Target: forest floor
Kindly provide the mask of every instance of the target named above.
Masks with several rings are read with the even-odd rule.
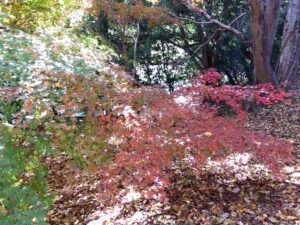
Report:
[[[120,199],[120,203],[109,207],[99,200],[99,190],[101,186],[98,175],[81,170],[71,163],[70,157],[65,153],[43,159],[48,169],[47,179],[50,193],[56,196],[51,209],[47,215],[47,221],[54,225],[66,225],[87,224],[91,225],[112,224],[222,224],[283,224],[289,225],[300,224],[300,98],[296,99],[292,105],[284,103],[250,114],[247,127],[252,130],[258,130],[266,134],[270,134],[287,140],[294,145],[293,159],[288,165],[284,165],[286,178],[279,180],[267,171],[247,154],[231,156],[226,160],[230,170],[225,173],[217,162],[211,162],[209,166],[195,175],[191,168],[175,168],[172,184],[167,191],[168,201],[162,204],[157,201],[144,199],[137,193],[129,189]],[[31,71],[42,65],[54,69],[82,74],[92,74],[96,71],[105,70],[106,64],[98,61],[105,56],[102,49],[96,53],[90,49],[93,42],[86,45],[78,42],[77,37],[72,34],[66,43],[66,39],[61,40],[59,35],[48,35],[44,37],[33,37],[22,32],[14,34],[8,32],[2,34],[0,42],[0,55],[3,59],[0,65],[2,74],[17,74],[21,77],[28,77],[30,87],[23,92],[27,94],[37,90],[41,85],[36,77],[30,77]],[[8,82],[8,77],[2,85],[16,85],[14,81]],[[87,57],[83,63],[82,58]],[[23,85],[27,85],[26,81]]]
[[[247,125],[248,129],[256,130],[288,140],[294,145],[293,159],[289,164],[284,166],[286,178],[279,180],[259,165],[247,155],[238,155],[227,158],[231,173],[224,173],[217,163],[213,163],[204,170],[195,175],[190,168],[183,168],[176,170],[172,179],[172,184],[167,191],[169,200],[163,204],[156,201],[141,198],[139,194],[129,190],[127,194],[120,198],[120,203],[109,207],[102,204],[97,196],[97,189],[101,188],[96,174],[91,174],[80,171],[70,164],[68,154],[61,154],[53,158],[46,159],[49,171],[48,180],[51,192],[57,196],[52,208],[47,215],[47,219],[50,224],[87,224],[91,225],[110,224],[250,224],[277,224],[296,225],[300,223],[300,99],[295,97],[293,105],[282,103],[250,114]]]

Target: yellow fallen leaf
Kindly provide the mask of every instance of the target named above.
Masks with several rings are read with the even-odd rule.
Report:
[[[37,224],[38,222],[37,218],[35,216],[32,220],[33,225],[34,224]]]
[[[45,87],[49,87],[50,86],[50,82],[49,81],[45,81],[44,84]]]
[[[279,221],[273,216],[272,216],[268,218],[269,220],[270,221],[274,223],[278,223]]]
[[[285,220],[286,219],[286,215],[284,215],[281,211],[278,215],[280,219]]]
[[[253,203],[251,205],[252,210],[253,209],[257,209],[257,205]]]
[[[244,197],[245,202],[249,203],[252,202],[248,199],[250,198]]]
[[[245,209],[245,211],[246,213],[254,215],[256,213],[254,212],[253,211],[249,209]]]
[[[223,221],[223,224],[225,225],[234,224],[234,221],[230,219],[225,219],[227,220]]]
[[[218,215],[220,211],[218,207],[217,206],[213,206],[211,210],[212,214],[214,215]]]
[[[207,131],[208,132],[204,132],[203,135],[209,137],[211,137],[213,134],[211,132]]]
[[[244,213],[245,209],[245,206],[242,204],[238,203],[236,206],[236,211],[239,215],[240,214]]]
[[[258,220],[263,221],[264,221],[265,217],[261,215],[257,217]]]
[[[298,217],[292,216],[287,216],[287,220],[296,220],[297,218]]]
[[[56,88],[61,88],[62,86],[63,85],[59,82],[55,83],[55,85]]]

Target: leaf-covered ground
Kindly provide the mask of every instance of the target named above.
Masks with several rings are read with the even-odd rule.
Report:
[[[269,108],[250,114],[248,122],[248,128],[254,130],[258,130],[266,134],[271,135],[289,140],[293,144],[295,148],[295,152],[294,152],[296,159],[300,160],[300,150],[299,152],[300,144],[300,94],[298,91],[294,96],[288,103],[275,105]]]
[[[120,203],[109,207],[102,204],[97,197],[97,190],[100,186],[97,180],[97,174],[84,174],[77,170],[68,163],[68,155],[63,155],[47,159],[49,170],[48,180],[52,191],[59,195],[47,217],[50,224],[87,224],[91,225],[110,224],[284,224],[289,225],[300,224],[300,165],[299,161],[300,107],[300,100],[296,98],[292,105],[285,103],[277,105],[249,115],[248,128],[259,130],[267,134],[271,134],[288,140],[294,144],[293,162],[285,166],[285,172],[287,176],[280,181],[276,180],[254,160],[249,159],[247,155],[242,155],[228,158],[226,162],[228,166],[226,174],[218,163],[213,163],[195,176],[191,168],[174,168],[174,175],[172,179],[172,184],[168,190],[168,201],[164,204],[144,199],[137,193],[129,191],[120,198]]]
[[[56,104],[62,91],[61,80],[56,78],[54,73],[75,73],[79,75],[84,75],[96,76],[96,73],[112,69],[106,61],[113,57],[113,51],[108,47],[99,45],[100,40],[90,37],[82,36],[75,31],[56,29],[52,29],[36,34],[31,34],[18,30],[0,30],[0,148],[0,224],[45,224],[44,217],[52,200],[52,196],[45,193],[47,189],[47,184],[44,178],[46,172],[40,160],[43,155],[53,154],[53,146],[49,144],[47,136],[43,127],[47,121],[46,117],[53,113],[51,106]],[[53,72],[50,77],[46,77],[38,70],[42,68]]]
[[[57,225],[66,224],[87,224],[91,225],[110,224],[292,224],[300,224],[300,165],[299,161],[300,127],[300,102],[296,97],[293,104],[284,103],[254,113],[249,116],[248,128],[258,130],[287,140],[294,144],[293,161],[285,167],[287,177],[280,181],[273,179],[272,175],[248,155],[237,155],[227,159],[228,167],[225,174],[222,167],[216,162],[212,162],[206,169],[195,174],[192,168],[175,167],[171,185],[168,190],[168,201],[163,204],[153,200],[147,200],[131,190],[121,196],[119,204],[109,206],[100,201],[98,189],[102,187],[99,182],[99,174],[81,171],[77,166],[73,165],[68,154],[64,153],[51,157],[44,157],[43,162],[47,165],[48,171],[47,181],[49,185],[48,194],[54,194],[55,198],[51,208],[46,217],[49,224]],[[16,34],[8,33],[1,34],[0,45],[1,52],[0,57],[1,76],[7,77],[1,85],[5,87],[20,86],[16,89],[1,88],[0,98],[4,98],[17,96],[24,101],[30,99],[36,103],[46,101],[45,106],[56,101],[55,93],[62,89],[60,75],[51,77],[51,85],[47,76],[38,70],[32,71],[40,66],[59,71],[72,72],[79,74],[93,74],[96,70],[103,71],[109,69],[104,62],[106,57],[101,49],[99,52],[92,51],[87,47],[96,40],[83,39],[80,43],[75,34],[62,35],[58,32],[54,37],[48,40],[49,35],[32,36],[18,31]],[[26,120],[44,116],[44,111],[36,109],[32,114],[27,115]],[[11,117],[10,123],[14,123],[14,112],[4,117]],[[13,73],[17,77],[10,77]],[[105,59],[99,62],[99,58]]]
[[[30,79],[31,71],[38,68],[48,69],[86,75],[95,74],[95,71],[102,71],[107,69],[107,61],[111,59],[115,54],[113,50],[102,43],[101,39],[83,35],[79,31],[57,28],[50,28],[45,31],[33,35],[19,30],[14,30],[7,32],[0,32],[0,75],[1,77],[0,86],[18,86],[20,83]]]
[[[125,197],[120,204],[110,208],[106,208],[97,199],[97,188],[100,188],[97,182],[97,175],[85,175],[70,171],[63,157],[58,157],[48,161],[51,162],[49,179],[52,190],[58,194],[58,198],[55,202],[52,209],[48,214],[48,221],[52,224],[87,224],[90,220],[95,219],[90,225],[103,224],[295,224],[299,223],[300,197],[299,184],[295,184],[287,181],[278,182],[268,177],[262,176],[255,178],[249,178],[241,180],[236,176],[226,176],[222,173],[213,173],[206,171],[195,177],[188,169],[174,175],[172,186],[168,189],[169,198],[168,202],[162,205],[157,202],[139,198],[135,200],[136,193],[132,193]],[[65,180],[69,180],[73,176],[72,183],[66,184]]]

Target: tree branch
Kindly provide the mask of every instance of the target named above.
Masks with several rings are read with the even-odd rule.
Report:
[[[225,24],[209,15],[205,10],[198,7],[194,7],[194,6],[190,0],[184,0],[184,3],[189,10],[193,11],[199,15],[204,17],[207,21],[216,25],[223,29],[228,31],[236,35],[243,40],[247,42],[251,41],[251,37],[245,34],[241,31],[236,29],[237,28],[232,27],[232,24],[245,15],[245,13],[241,15],[231,22],[229,25]]]
[[[214,22],[210,21],[197,21],[186,17],[182,17],[178,16],[173,13],[169,13],[169,15],[177,19],[190,21],[191,22],[195,24],[211,24]]]

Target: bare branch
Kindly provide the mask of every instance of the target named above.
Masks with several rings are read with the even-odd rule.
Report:
[[[199,51],[200,50],[210,42],[215,36],[219,31],[223,31],[225,30],[220,28],[218,29],[203,43],[201,43],[201,45],[196,48],[190,56],[182,59],[176,62],[177,67],[178,66],[188,61],[196,55]]]
[[[191,22],[195,24],[214,24],[214,22],[212,20],[208,21],[197,21],[186,17],[182,17],[178,16],[173,13],[169,13],[169,15],[177,19],[190,21]],[[228,25],[231,26],[236,22],[249,13],[246,12],[244,13],[243,13],[233,20],[233,21]]]
[[[229,25],[231,26],[236,22],[249,13],[247,12],[241,14],[233,20],[232,21]]]
[[[185,17],[181,17],[176,15],[172,13],[169,13],[169,15],[177,19],[190,21],[191,22],[195,24],[211,24],[214,22],[210,21],[198,21]]]
[[[201,16],[202,16],[208,21],[211,23],[215,24],[221,28],[230,32],[236,35],[243,40],[249,42],[251,39],[251,37],[250,37],[242,32],[242,31],[235,29],[237,28],[232,27],[232,24],[238,19],[245,15],[243,15],[243,14],[235,19],[232,23],[228,25],[223,23],[220,21],[214,18],[205,11],[205,10],[198,7],[194,7],[190,0],[185,0],[184,3],[187,7],[187,8]]]

